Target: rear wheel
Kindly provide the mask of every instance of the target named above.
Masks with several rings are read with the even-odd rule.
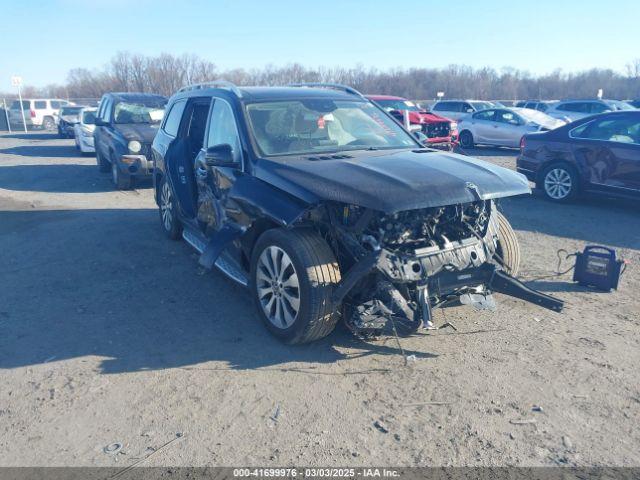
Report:
[[[460,134],[459,138],[460,144],[463,148],[471,148],[475,147],[474,140],[472,133],[468,130],[463,130]]]
[[[497,215],[499,231],[498,236],[499,238],[496,251],[496,259],[503,268],[506,273],[514,277],[518,275],[520,262],[520,249],[518,240],[514,230],[506,218],[502,213],[498,212]]]
[[[251,289],[258,312],[269,331],[277,337],[289,344],[307,343],[324,337],[331,333],[335,327],[339,315],[331,300],[331,296],[341,277],[335,256],[326,241],[315,231],[306,229],[292,230],[273,229],[266,232],[259,238],[253,250],[251,265]]]
[[[165,178],[162,178],[158,187],[159,212],[161,224],[164,232],[169,238],[175,240],[179,238],[182,232],[182,227],[178,218],[177,213],[176,206],[172,190]]]
[[[578,175],[575,169],[569,165],[564,163],[557,163],[549,166],[542,172],[541,181],[536,184],[543,192],[548,199],[557,202],[567,202],[572,200],[578,195]]]
[[[43,120],[42,128],[45,130],[53,130],[55,127],[55,123],[52,117],[45,117]]]

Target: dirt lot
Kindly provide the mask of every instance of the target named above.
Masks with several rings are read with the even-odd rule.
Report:
[[[612,246],[632,263],[617,293],[596,293],[573,285],[568,277],[530,283],[569,302],[564,314],[557,314],[499,295],[497,313],[461,308],[436,312],[436,323],[452,322],[458,330],[447,328],[401,340],[403,351],[417,358],[407,366],[394,338],[366,344],[355,339],[342,327],[318,344],[288,347],[270,337],[254,313],[247,293],[217,272],[203,274],[187,244],[167,240],[162,233],[149,185],[130,192],[114,192],[108,176],[98,173],[94,157],[79,157],[71,140],[59,140],[45,133],[0,136],[0,466],[48,465],[130,465],[182,433],[181,437],[141,465],[575,465],[640,466],[640,229],[637,203],[590,199],[574,205],[553,206],[536,195],[501,202],[517,231],[523,252],[523,275],[530,278],[555,269],[557,248],[575,251],[590,243]],[[514,151],[478,150],[473,153],[510,168],[515,165]],[[105,454],[102,448],[117,441],[124,445],[119,454]]]

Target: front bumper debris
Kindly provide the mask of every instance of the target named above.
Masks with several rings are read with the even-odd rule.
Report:
[[[146,155],[134,155],[131,154],[127,155],[122,155],[118,164],[118,166],[123,173],[135,176],[149,176],[153,171],[153,162],[147,159]]]

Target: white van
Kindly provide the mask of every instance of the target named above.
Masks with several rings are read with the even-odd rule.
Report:
[[[40,127],[47,130],[53,130],[58,122],[59,111],[62,106],[73,104],[65,100],[57,99],[22,99],[26,124],[29,127]],[[22,126],[22,114],[19,101],[15,100],[11,105],[9,109],[9,119],[12,125]]]

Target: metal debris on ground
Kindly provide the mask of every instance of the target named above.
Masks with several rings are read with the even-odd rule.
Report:
[[[277,422],[280,415],[280,405],[278,404],[274,413],[270,418],[275,422]]]
[[[532,411],[535,412],[539,412],[539,413],[543,412],[543,408],[541,406],[535,405],[532,407]]]
[[[405,361],[406,359],[406,363],[413,363],[417,362],[417,358],[415,354],[410,355],[406,356]]]
[[[510,423],[514,425],[518,425],[535,424],[537,420],[533,419],[513,419],[509,421],[511,422]]]
[[[441,406],[450,405],[451,403],[452,402],[438,401],[430,401],[426,402],[412,403],[407,404],[403,404],[402,406],[407,407],[431,406]]]
[[[389,433],[389,431],[385,424],[380,421],[381,420],[376,420],[374,423],[375,428],[377,428],[380,432],[385,433]]]
[[[120,452],[122,448],[123,445],[121,443],[115,442],[104,447],[103,450],[104,453],[114,455]]]

